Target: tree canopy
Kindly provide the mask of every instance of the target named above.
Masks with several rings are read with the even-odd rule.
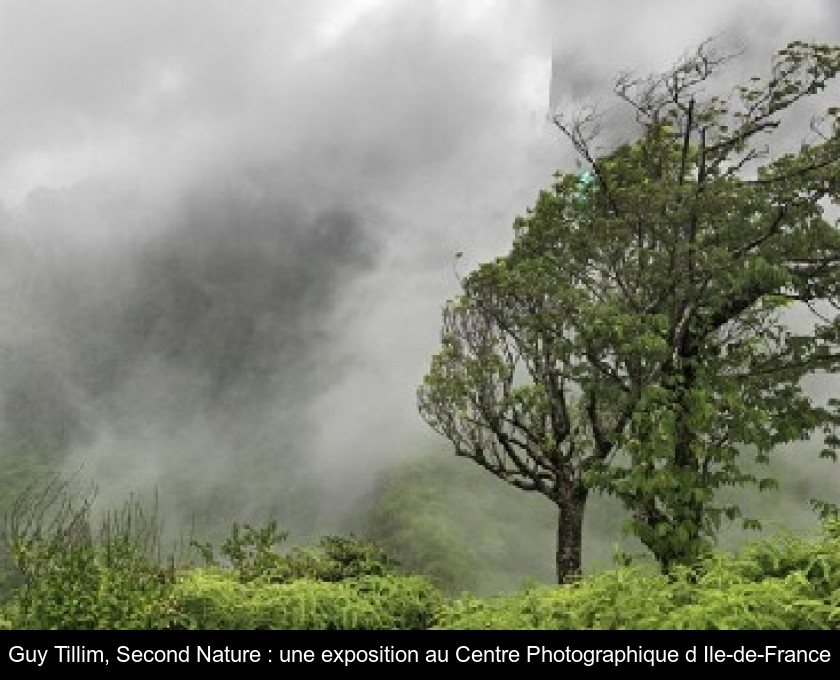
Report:
[[[456,450],[514,486],[543,494],[559,507],[557,575],[560,581],[580,572],[582,520],[587,498],[596,489],[619,497],[632,515],[632,529],[664,567],[694,561],[710,547],[723,519],[738,517],[738,505],[719,505],[716,491],[725,486],[754,483],[764,490],[776,482],[748,471],[746,450],[763,464],[778,445],[820,436],[828,458],[836,455],[840,408],[836,399],[821,403],[803,390],[803,377],[840,368],[840,235],[835,210],[840,192],[840,111],[833,106],[811,121],[807,138],[793,151],[777,147],[778,129],[801,102],[821,93],[840,70],[840,47],[794,42],[774,55],[769,78],[754,78],[725,95],[706,92],[728,61],[708,41],[665,72],[645,78],[620,77],[614,90],[635,116],[637,136],[600,156],[594,148],[602,120],[592,111],[554,121],[589,167],[593,181],[584,183],[574,173],[556,173],[554,183],[515,224],[511,252],[481,266],[463,280],[463,290],[444,310],[442,344],[418,392],[420,413]],[[784,314],[799,306],[812,316],[806,325],[791,326]]]

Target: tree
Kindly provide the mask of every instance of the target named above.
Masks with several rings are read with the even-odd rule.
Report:
[[[557,173],[552,190],[541,192],[534,207],[514,223],[514,243],[508,254],[481,266],[462,281],[462,292],[444,310],[441,346],[418,392],[419,413],[463,455],[516,487],[545,494],[558,508],[557,576],[561,581],[580,572],[583,515],[588,495],[595,489],[620,497],[631,514],[631,528],[667,571],[675,563],[692,563],[710,547],[723,520],[739,517],[738,504],[720,505],[716,492],[724,486],[752,484],[769,490],[777,481],[749,472],[747,450],[761,465],[778,445],[821,435],[826,457],[836,458],[840,407],[836,399],[821,404],[802,390],[802,378],[817,372],[837,372],[840,365],[840,228],[826,216],[840,194],[840,120],[836,106],[811,121],[810,136],[797,150],[771,155],[767,143],[796,105],[820,93],[840,70],[840,47],[795,42],[776,53],[768,79],[753,78],[724,96],[705,92],[731,57],[718,55],[709,40],[664,73],[641,79],[621,76],[614,91],[634,114],[638,136],[601,156],[594,149],[602,118],[591,111],[555,122],[587,164],[594,180],[587,183],[572,174]],[[808,327],[792,327],[784,313],[794,306],[812,315]]]

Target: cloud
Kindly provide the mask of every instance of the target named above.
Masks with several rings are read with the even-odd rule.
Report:
[[[565,106],[607,96],[616,72],[658,68],[707,36],[727,29],[761,62],[788,37],[837,38],[831,2],[798,2],[795,14],[782,2],[639,3],[372,0],[303,2],[267,0],[215,1],[7,0],[0,4],[0,125],[0,190],[4,266],[0,279],[7,310],[0,334],[4,438],[63,449],[69,467],[80,464],[114,490],[165,483],[183,495],[182,508],[210,507],[226,489],[225,508],[234,514],[287,511],[307,488],[303,525],[336,523],[384,464],[434,441],[415,415],[414,388],[437,341],[440,305],[456,288],[454,252],[465,251],[460,271],[502,251],[510,240],[510,222],[572,155],[546,121],[551,53],[562,66],[556,87]]]

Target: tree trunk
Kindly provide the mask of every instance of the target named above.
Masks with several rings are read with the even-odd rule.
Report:
[[[580,577],[582,569],[582,538],[584,513],[588,492],[586,488],[575,488],[562,493],[556,501],[558,513],[556,561],[556,570],[558,583],[565,583],[575,580]]]

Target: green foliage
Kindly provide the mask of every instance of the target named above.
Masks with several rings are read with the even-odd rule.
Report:
[[[336,582],[363,576],[382,576],[395,573],[398,566],[377,544],[354,537],[323,536],[315,546],[294,548],[283,554],[277,549],[288,537],[288,533],[279,531],[276,522],[272,521],[260,527],[236,523],[232,526],[231,536],[225,540],[219,551],[242,583],[260,580],[275,583],[286,583],[300,579],[308,579],[326,582]],[[193,546],[198,549],[208,566],[218,566],[220,562],[212,546],[193,541]]]
[[[287,539],[288,533],[279,531],[276,522],[272,521],[261,527],[254,527],[248,524],[233,523],[231,534],[220,547],[221,554],[227,559],[230,566],[237,574],[240,581],[247,582],[266,575],[276,568],[282,559],[275,548]],[[197,549],[208,566],[219,565],[213,545],[195,540],[190,544]]]
[[[11,630],[15,627],[13,623],[18,617],[13,610],[13,605],[6,603],[1,605],[0,606],[0,630]]]
[[[34,481],[45,479],[53,472],[57,464],[46,453],[2,445],[0,452],[0,462],[3,472],[0,476],[0,516],[5,515],[21,492]],[[7,600],[22,582],[20,573],[16,568],[5,544],[0,541],[0,602]]]
[[[365,576],[382,576],[394,574],[399,565],[374,543],[353,537],[327,536],[321,538],[315,548],[295,549],[287,557],[289,566],[286,580],[298,578],[310,578],[330,582],[335,582]]]
[[[822,436],[825,457],[834,458],[840,445],[840,400],[821,404],[803,391],[803,379],[813,373],[840,371],[840,229],[825,210],[840,197],[840,119],[836,108],[814,123],[815,139],[795,153],[777,155],[766,162],[761,137],[775,130],[789,107],[823,90],[840,72],[840,47],[795,42],[776,54],[768,80],[756,78],[725,97],[707,94],[724,59],[706,44],[666,72],[640,80],[620,79],[616,93],[635,110],[639,137],[598,158],[592,150],[598,120],[591,116],[556,123],[591,167],[594,180],[583,188],[577,174],[557,173],[555,182],[514,225],[514,242],[509,254],[481,266],[462,280],[463,292],[444,309],[441,347],[418,391],[420,415],[462,455],[515,487],[543,494],[559,506],[557,578],[580,572],[580,526],[589,491],[596,489],[620,498],[632,515],[629,527],[652,552],[664,570],[701,559],[711,548],[723,521],[740,517],[740,503],[720,504],[718,490],[747,485],[770,491],[778,483],[742,464],[747,449],[764,465],[779,446]],[[783,323],[783,315],[792,304],[814,315],[803,332]]]
[[[274,583],[261,580],[242,582],[226,571],[194,569],[183,574],[176,585],[175,596],[179,613],[178,627],[206,630],[247,630],[264,629],[287,630],[342,630],[423,629],[429,626],[441,600],[440,594],[427,580],[420,577],[390,576],[366,576],[334,582],[325,582],[304,578],[287,583]]]
[[[147,514],[136,501],[129,501],[121,510],[105,515],[94,532],[91,517],[93,495],[75,495],[64,482],[53,480],[43,489],[34,487],[19,497],[6,520],[5,538],[22,583],[0,617],[0,627],[47,629],[177,629],[190,628],[213,629],[325,629],[428,628],[442,596],[425,578],[391,575],[397,565],[374,544],[351,537],[326,536],[315,546],[294,548],[283,555],[275,549],[287,537],[271,522],[260,528],[234,523],[230,536],[219,549],[227,565],[221,568],[211,545],[192,543],[213,567],[175,569],[174,557],[166,567],[160,566],[159,529],[155,514]]]
[[[789,536],[752,544],[737,556],[713,555],[691,568],[677,568],[667,575],[653,573],[638,568],[622,567],[568,585],[532,588],[516,595],[488,599],[464,598],[450,602],[443,607],[436,625],[441,629],[738,629],[749,630],[840,629],[840,523],[827,523],[823,537],[809,541]]]
[[[519,594],[487,599],[465,598],[453,601],[443,608],[436,627],[445,629],[555,629],[559,630],[598,629],[655,628],[654,621],[660,608],[671,606],[667,579],[663,576],[650,574],[634,568],[622,568],[585,579],[579,582],[552,587],[544,586],[529,589]]]
[[[54,480],[42,488],[32,487],[17,500],[6,519],[5,542],[21,580],[12,608],[15,627],[29,629],[76,629],[143,628],[156,627],[171,611],[172,603],[169,596],[174,582],[174,566],[161,566],[158,548],[159,527],[155,515],[148,515],[136,501],[130,501],[121,509],[104,516],[95,532],[91,520],[92,496],[77,496],[70,492],[66,483]]]
[[[162,568],[154,557],[159,525],[134,500],[100,520],[96,533],[91,530],[90,497],[71,496],[63,485],[55,483],[42,492],[24,494],[7,520],[6,537],[24,580],[14,599],[0,607],[0,628],[289,630],[296,629],[343,630],[504,628],[509,629],[840,629],[840,520],[827,520],[821,534],[811,540],[785,534],[750,545],[736,555],[712,554],[691,567],[675,567],[668,575],[628,565],[557,587],[530,585],[520,594],[481,600],[471,596],[448,601],[427,578],[386,573],[394,566],[372,545],[353,538],[329,537],[313,547],[296,548],[283,555],[273,549],[283,536],[272,523],[260,529],[238,524],[221,548],[230,563],[226,566]],[[206,547],[205,556],[213,559],[212,549]]]

